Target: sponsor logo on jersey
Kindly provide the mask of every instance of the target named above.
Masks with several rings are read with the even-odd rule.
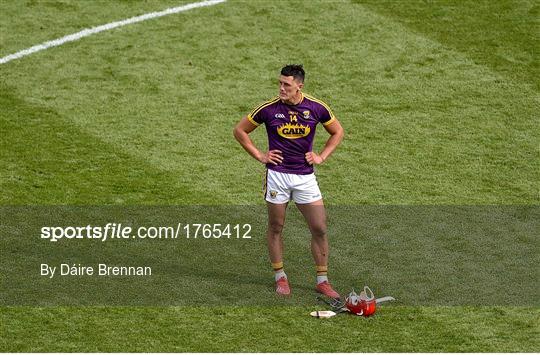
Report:
[[[296,123],[287,123],[278,127],[277,130],[278,134],[283,137],[289,139],[295,139],[305,137],[310,133],[310,127]]]

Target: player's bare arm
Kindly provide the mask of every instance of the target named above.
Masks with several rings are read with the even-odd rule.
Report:
[[[236,139],[247,152],[254,158],[260,162],[264,164],[271,163],[277,165],[283,161],[282,152],[279,150],[271,150],[265,153],[260,151],[255,145],[249,136],[249,135],[257,126],[250,122],[247,117],[243,117],[240,121],[235,127],[233,133]]]
[[[343,139],[344,131],[340,123],[336,118],[334,121],[328,125],[324,126],[326,130],[330,135],[322,151],[318,154],[314,152],[307,152],[305,155],[307,162],[311,165],[317,164],[321,164],[332,154]]]

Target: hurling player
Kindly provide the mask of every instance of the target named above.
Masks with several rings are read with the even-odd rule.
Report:
[[[234,136],[246,151],[254,158],[266,165],[265,191],[268,213],[267,243],[271,262],[275,273],[276,291],[279,295],[290,295],[290,289],[283,262],[283,243],[282,234],[288,202],[292,199],[307,221],[311,234],[311,250],[316,265],[317,279],[316,290],[329,297],[339,298],[339,294],[332,288],[327,278],[329,248],[327,235],[326,214],[321,193],[314,172],[314,166],[325,162],[342,140],[344,134],[342,126],[325,103],[302,92],[304,84],[305,71],[301,65],[288,65],[282,68],[279,80],[279,96],[261,104],[239,122],[234,129]],[[248,135],[261,124],[265,124],[269,145],[268,152],[260,152]],[[321,123],[330,136],[320,154],[312,151],[316,126]]]

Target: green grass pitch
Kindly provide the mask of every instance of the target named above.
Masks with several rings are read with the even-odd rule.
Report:
[[[316,170],[327,206],[494,206],[523,206],[525,217],[534,219],[540,199],[539,5],[537,1],[416,1],[232,1],[140,23],[95,35],[0,65],[0,205],[72,205],[157,206],[178,205],[263,206],[260,192],[263,167],[247,155],[232,137],[232,126],[252,108],[276,94],[278,69],[286,63],[303,63],[307,71],[305,91],[328,102],[346,130],[345,140],[330,160]],[[391,244],[362,233],[364,240],[331,234],[331,274],[341,291],[366,280],[389,294],[401,293],[411,298],[385,307],[371,319],[342,315],[326,320],[312,319],[307,313],[321,306],[314,301],[307,232],[295,212],[285,238],[289,269],[296,276],[291,300],[273,298],[272,279],[262,235],[257,235],[245,252],[228,243],[225,256],[211,258],[202,253],[186,253],[180,264],[188,271],[180,295],[191,287],[201,300],[174,306],[4,306],[16,303],[3,298],[0,308],[0,351],[72,352],[244,352],[483,351],[532,352],[540,350],[540,315],[538,304],[539,233],[507,237],[455,248],[452,240],[437,240],[428,245],[419,240],[393,239]],[[17,0],[0,2],[0,57],[87,28],[182,4],[190,1],[120,1]],[[502,294],[508,284],[529,300],[454,304],[447,300],[437,303],[447,293],[462,291],[475,294],[474,284],[459,287],[458,271],[468,271],[467,255],[483,256],[481,280],[500,280]],[[457,271],[447,264],[434,262],[433,246],[448,251],[441,260],[456,261]],[[418,294],[429,302],[415,301],[407,282],[426,285]],[[414,264],[423,258],[431,262],[430,279]],[[264,129],[254,131],[254,140],[261,148],[266,145]],[[326,134],[319,128],[316,145],[322,147]],[[0,272],[5,275],[9,263],[1,261]],[[384,254],[394,246],[400,254]],[[453,276],[445,280],[435,277],[447,273]],[[33,261],[33,255],[16,255]],[[207,261],[212,268],[197,267]]]

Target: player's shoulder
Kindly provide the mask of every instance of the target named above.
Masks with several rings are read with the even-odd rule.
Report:
[[[315,110],[317,112],[321,112],[323,116],[328,116],[333,119],[335,117],[333,113],[328,104],[322,100],[319,99],[309,94],[303,93],[304,97],[310,104]]]
[[[264,110],[264,109],[276,104],[279,102],[279,97],[275,97],[275,98],[266,101],[259,105],[254,109],[247,115],[247,119],[252,123],[257,126],[261,124],[261,123],[265,121],[266,114]]]
[[[321,106],[325,108],[329,111],[330,111],[330,108],[328,104],[324,101],[309,94],[305,93],[303,93],[305,99],[306,99],[311,103],[314,105],[319,106]]]
[[[260,111],[267,107],[277,103],[280,101],[279,96],[276,96],[269,100],[267,100],[260,104],[252,110],[251,114],[249,115],[253,117],[255,115]]]

